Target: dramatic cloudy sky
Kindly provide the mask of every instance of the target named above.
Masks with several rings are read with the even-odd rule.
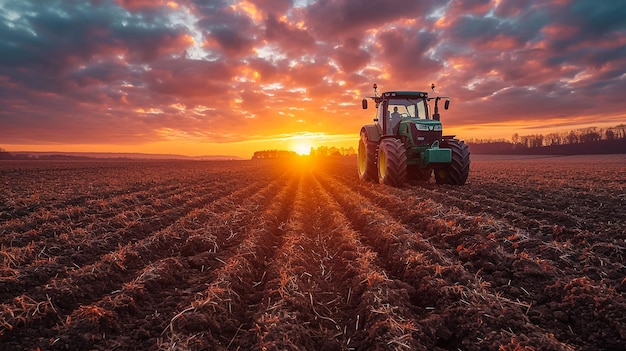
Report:
[[[588,126],[612,126],[626,122],[626,1],[592,0],[219,0],[0,0],[0,147],[10,150],[36,150],[182,153],[191,155],[222,154],[250,157],[254,151],[272,148],[293,148],[299,145],[355,146],[360,126],[371,122],[374,111],[360,109],[360,98],[372,94],[371,83],[377,83],[381,90],[427,90],[434,81],[439,92],[453,97],[451,109],[442,114],[445,129],[464,138],[500,138],[573,129]]]

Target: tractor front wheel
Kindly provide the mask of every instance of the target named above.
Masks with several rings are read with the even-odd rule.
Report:
[[[455,139],[446,139],[441,145],[442,148],[450,148],[452,157],[451,163],[441,168],[435,169],[435,179],[437,184],[464,185],[468,177],[470,168],[470,154],[468,146],[462,141]]]
[[[360,180],[378,182],[378,172],[376,168],[377,160],[378,145],[375,141],[370,141],[365,130],[362,130],[360,136],[357,159],[358,172]]]
[[[378,178],[380,183],[398,187],[404,184],[407,172],[407,165],[406,150],[403,143],[397,139],[390,138],[381,140],[378,155]]]

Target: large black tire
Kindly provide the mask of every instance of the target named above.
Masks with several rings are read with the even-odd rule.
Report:
[[[441,145],[442,148],[447,148],[451,149],[452,159],[450,164],[441,168],[435,169],[435,179],[437,184],[464,185],[468,177],[470,169],[470,156],[469,147],[464,142],[457,139],[446,139]]]
[[[403,143],[399,139],[390,138],[388,139],[383,139],[380,144],[378,154],[378,178],[380,183],[396,187],[402,186],[406,180],[407,170],[407,165],[406,150]]]
[[[369,140],[366,132],[362,129],[360,136],[357,160],[358,173],[360,180],[378,182],[378,177],[377,163],[378,145],[376,142]]]
[[[408,171],[407,177],[412,180],[415,180],[421,182],[428,182],[432,176],[433,171],[431,170],[433,169],[423,169],[416,166],[410,166],[412,167],[408,167],[407,173]]]

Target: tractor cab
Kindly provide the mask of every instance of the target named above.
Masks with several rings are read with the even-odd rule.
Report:
[[[437,132],[441,135],[442,128],[440,120],[438,103],[440,99],[445,99],[444,109],[448,110],[450,101],[448,97],[443,97],[429,98],[427,92],[411,91],[397,91],[385,92],[380,95],[376,92],[377,88],[375,84],[375,96],[369,98],[375,102],[376,106],[376,114],[374,120],[375,124],[380,128],[381,135],[393,135],[397,136],[402,132],[406,133],[410,130],[421,131],[433,131]],[[366,97],[362,102],[363,109],[367,109],[369,104]],[[434,112],[432,115],[429,102],[434,101]],[[415,128],[409,126],[415,124]],[[401,127],[404,123],[405,127]]]

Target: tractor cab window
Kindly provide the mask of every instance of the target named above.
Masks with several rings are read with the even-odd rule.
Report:
[[[399,105],[388,105],[388,109],[387,112],[389,117],[388,118],[387,134],[397,134],[397,129],[399,124],[403,117],[408,117],[405,106]]]
[[[393,104],[389,104],[388,107],[388,111],[389,115],[393,117],[396,116],[399,118],[403,118],[410,117],[412,116],[407,106],[403,105]]]
[[[391,115],[397,108],[397,112],[399,113],[401,118],[427,118],[428,114],[426,108],[425,99],[420,98],[418,99],[408,99],[390,99],[388,107],[389,114]]]
[[[389,113],[384,113],[387,111],[381,107],[384,105],[380,104],[378,105],[377,106],[376,117],[377,123],[381,125],[382,128],[382,123],[386,123],[384,122],[387,121],[389,117]]]
[[[416,103],[415,104],[411,106],[415,106],[416,110],[416,115],[418,118],[427,119],[428,117],[427,108],[427,104],[425,99],[419,99],[417,100],[412,100]]]

